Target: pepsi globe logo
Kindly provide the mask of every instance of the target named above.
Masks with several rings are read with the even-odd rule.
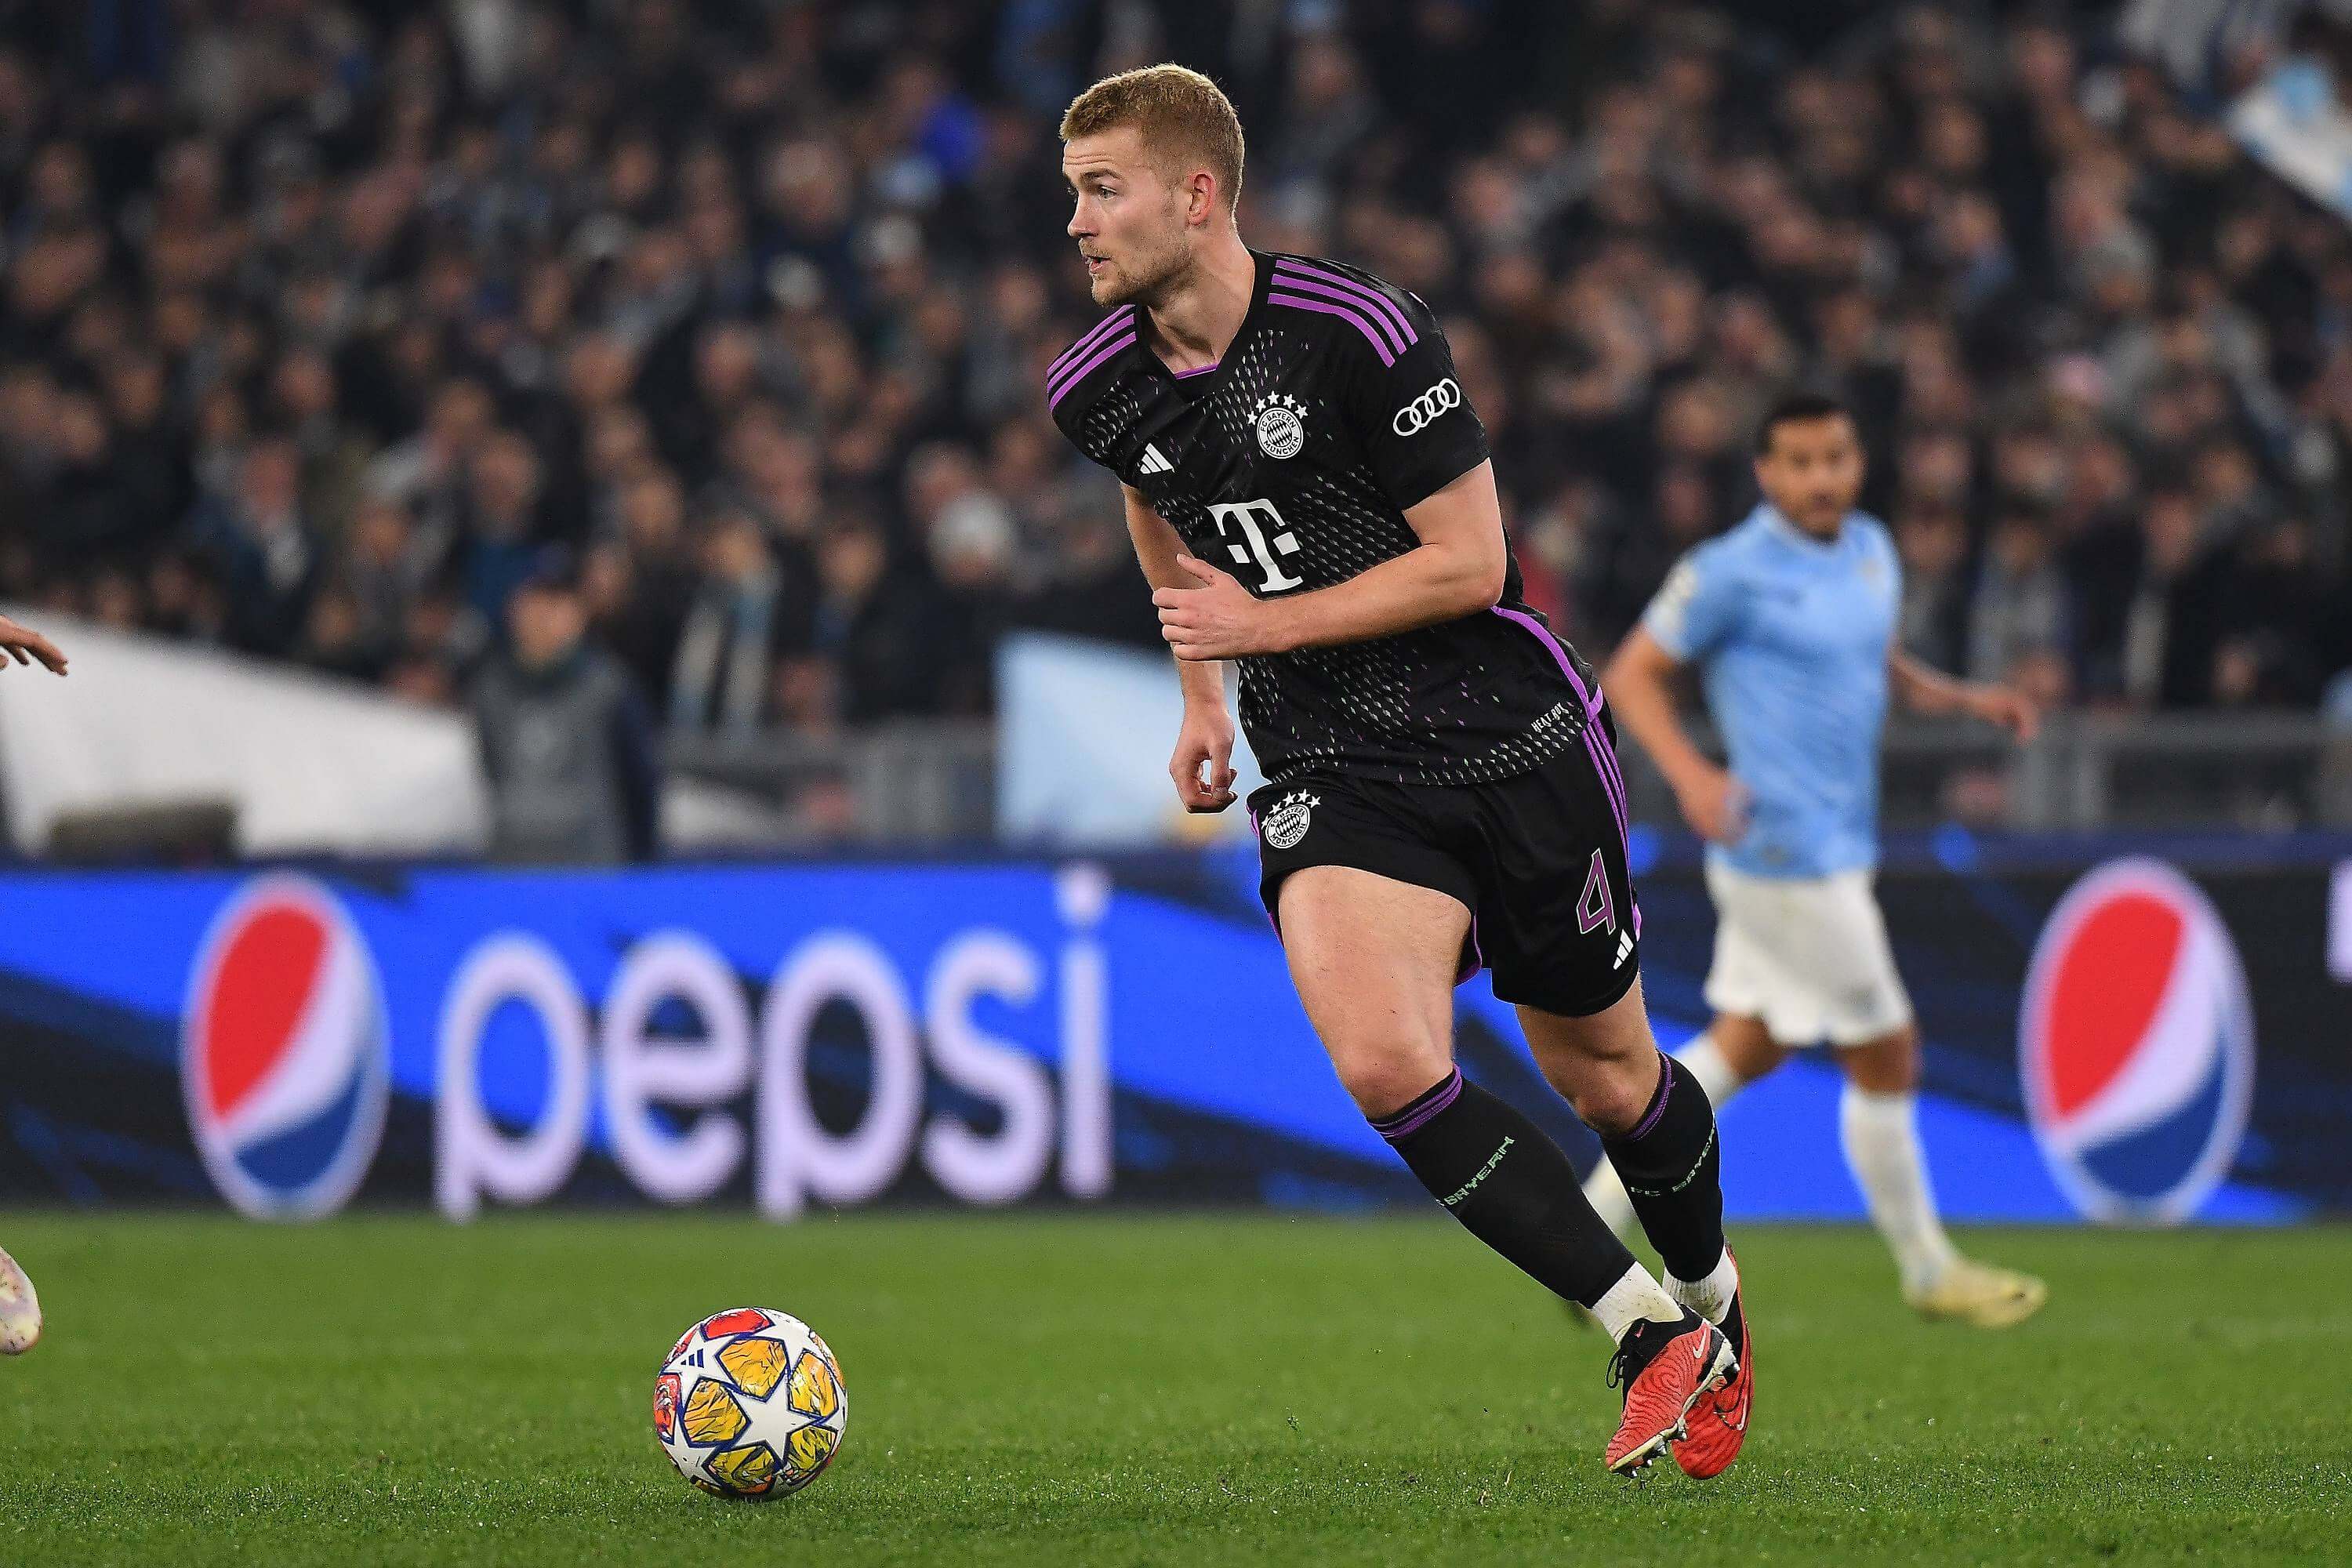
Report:
[[[237,1209],[259,1218],[309,1218],[333,1213],[348,1201],[364,1176],[381,1142],[389,1096],[388,1035],[381,980],[368,949],[336,896],[310,878],[274,873],[247,883],[215,918],[192,968],[182,1022],[183,1085],[195,1145],[215,1185]]]
[[[2059,1185],[2082,1212],[2104,1221],[2172,1224],[2190,1216],[2226,1174],[2242,1140],[2251,1104],[2254,1061],[2253,1019],[2241,959],[2228,931],[2200,889],[2165,863],[2133,858],[2108,863],[2085,875],[2061,899],[2042,932],[2027,974],[2020,1027],[2021,1069],[2032,1132]]]

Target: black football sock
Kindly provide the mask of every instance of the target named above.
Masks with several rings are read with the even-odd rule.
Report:
[[[1634,1266],[1634,1258],[1593,1211],[1566,1155],[1527,1118],[1494,1095],[1466,1081],[1456,1068],[1405,1108],[1372,1124],[1429,1190],[1473,1235],[1547,1288],[1568,1300],[1591,1307]]]
[[[1719,1152],[1714,1111],[1704,1089],[1686,1066],[1661,1052],[1662,1070],[1652,1100],[1633,1128],[1621,1136],[1602,1139],[1610,1161],[1623,1183],[1641,1224],[1671,1276],[1685,1280],[1704,1279],[1720,1260],[1724,1248]]]

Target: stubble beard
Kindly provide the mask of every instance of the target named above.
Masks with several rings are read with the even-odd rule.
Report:
[[[1181,239],[1149,259],[1149,270],[1138,273],[1121,263],[1115,268],[1121,277],[1134,279],[1124,288],[1114,288],[1108,292],[1098,286],[1090,289],[1096,304],[1105,309],[1133,303],[1152,310],[1181,290],[1193,275],[1195,264]]]

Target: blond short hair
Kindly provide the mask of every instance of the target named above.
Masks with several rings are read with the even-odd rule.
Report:
[[[1238,116],[1224,92],[1207,76],[1179,65],[1163,63],[1124,72],[1098,80],[1074,100],[1060,121],[1059,136],[1065,142],[1129,125],[1137,128],[1155,165],[1173,179],[1189,170],[1170,164],[1205,164],[1218,181],[1230,215],[1237,205],[1243,177],[1244,142]]]

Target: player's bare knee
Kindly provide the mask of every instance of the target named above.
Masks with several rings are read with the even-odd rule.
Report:
[[[1717,1017],[1708,1029],[1717,1049],[1742,1084],[1752,1083],[1778,1068],[1789,1056],[1789,1049],[1775,1039],[1761,1018],[1726,1016]]]
[[[1643,1116],[1656,1088],[1660,1055],[1653,1046],[1638,1051],[1597,1055],[1583,1051],[1551,1050],[1538,1054],[1538,1059],[1547,1079],[1587,1126],[1607,1137],[1630,1130]]]
[[[1580,1076],[1574,1089],[1563,1090],[1581,1121],[1605,1138],[1630,1131],[1640,1121],[1657,1090],[1658,1054],[1653,1049],[1645,1059],[1616,1058],[1591,1064],[1593,1070]]]
[[[1341,1084],[1364,1115],[1376,1121],[1402,1110],[1447,1075],[1452,1064],[1446,1051],[1434,1042],[1421,1040],[1402,1043],[1393,1041],[1353,1047],[1332,1046],[1329,1053]]]
[[[1842,1048],[1838,1054],[1848,1079],[1863,1090],[1883,1094],[1906,1093],[1916,1089],[1920,1079],[1920,1056],[1916,1027],[1908,1025],[1885,1037]]]

